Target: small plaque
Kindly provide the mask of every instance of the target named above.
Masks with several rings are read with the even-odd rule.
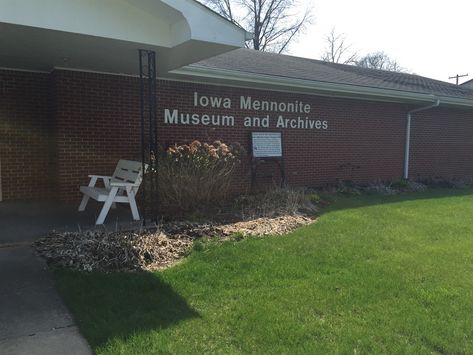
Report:
[[[252,132],[252,149],[253,157],[257,158],[278,157],[282,157],[282,141],[280,132]]]

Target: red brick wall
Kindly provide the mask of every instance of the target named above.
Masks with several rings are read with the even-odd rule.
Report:
[[[286,93],[172,82],[159,83],[161,90],[159,98],[160,115],[159,122],[163,122],[163,108],[177,108],[184,112],[189,112],[231,114],[235,115],[235,127],[226,129],[207,126],[179,126],[161,125],[159,137],[160,142],[186,141],[196,138],[221,139],[228,142],[238,141],[245,144],[249,152],[249,135],[252,130],[280,131],[273,126],[267,129],[243,127],[243,120],[249,113],[261,117],[267,113],[242,111],[238,107],[240,95],[248,95],[256,99],[284,102],[299,100],[310,104],[312,109],[308,117],[328,121],[328,130],[282,129],[286,174],[287,181],[291,184],[298,185],[318,186],[335,182],[337,178],[364,182],[377,178],[381,179],[398,178],[402,177],[404,122],[406,109],[405,105],[332,98]],[[212,96],[230,97],[235,107],[230,110],[222,109],[197,108],[193,106],[193,91]],[[277,118],[277,113],[269,113],[274,125]],[[296,118],[299,114],[282,114],[288,118]],[[270,171],[277,172],[275,165]]]
[[[54,121],[50,111],[49,83],[49,74],[0,70],[0,154],[3,200],[39,198],[51,197],[55,176],[55,154]]]
[[[473,177],[473,110],[462,110],[454,109],[438,108],[433,110],[417,113],[412,116],[411,130],[412,134],[411,145],[410,178],[414,179],[431,177],[452,178],[469,178]]]
[[[274,125],[278,114],[273,112],[248,112],[239,109],[239,96],[248,95],[255,99],[285,102],[300,100],[311,105],[310,118],[329,122],[327,130],[282,129],[287,182],[294,185],[319,186],[344,178],[364,183],[374,179],[397,179],[402,177],[406,113],[408,109],[407,105],[325,97],[169,81],[158,81],[158,141],[163,145],[186,142],[196,139],[211,141],[218,139],[228,142],[241,142],[249,152],[250,132],[256,130],[278,131]],[[110,174],[119,158],[140,159],[140,138],[139,83],[137,78],[70,71],[56,71],[51,75],[1,72],[2,77],[8,77],[9,96],[2,96],[7,105],[2,105],[2,127],[9,127],[10,131],[40,132],[41,140],[25,139],[26,135],[16,134],[17,140],[7,145],[11,162],[23,159],[28,168],[13,170],[10,162],[5,169],[2,153],[3,185],[5,199],[35,197],[38,192],[30,189],[23,193],[11,186],[19,179],[31,180],[22,173],[28,171],[27,175],[42,174],[42,193],[50,191],[51,177],[41,171],[41,167],[57,165],[54,184],[61,200],[76,203],[80,197],[79,186],[88,182],[87,174]],[[415,114],[412,127],[411,176],[473,176],[471,153],[472,111],[447,109]],[[175,109],[188,113],[226,114],[235,116],[235,126],[231,128],[187,125],[164,125],[164,108]],[[193,107],[193,94],[196,90],[202,95],[232,98],[232,109]],[[243,127],[243,120],[246,115],[264,116],[269,113],[273,126],[267,129]],[[277,179],[277,166],[266,163],[266,167],[259,170],[258,182],[270,183],[272,174]],[[246,165],[237,178],[237,189],[248,189],[250,178]],[[296,118],[298,114],[282,114],[288,118]]]
[[[377,178],[381,179],[400,178],[402,174],[404,120],[406,108],[402,105],[320,97],[305,95],[166,81],[158,81],[158,142],[164,146],[175,143],[189,142],[194,139],[209,141],[220,139],[226,142],[241,142],[249,152],[250,132],[254,130],[280,130],[273,127],[266,129],[243,127],[243,119],[249,112],[238,109],[239,95],[251,95],[254,99],[284,101],[300,100],[311,104],[312,110],[308,117],[328,121],[328,130],[283,129],[286,176],[288,183],[295,185],[319,186],[328,183],[333,183],[339,178],[364,182]],[[58,142],[58,185],[60,199],[77,201],[80,196],[78,186],[86,183],[88,174],[110,174],[119,158],[140,159],[140,126],[138,81],[134,78],[67,71],[56,71],[54,75]],[[187,125],[164,125],[164,108],[175,109],[189,113],[199,113],[230,114],[235,116],[235,126],[231,128]],[[232,98],[233,109],[212,109],[192,106],[194,90],[202,94]],[[278,181],[278,168],[275,164],[265,163],[266,168],[259,168],[257,182],[271,182],[270,174]],[[240,171],[237,181],[239,189],[248,189],[250,180],[247,164],[244,171]],[[297,114],[286,114],[288,118],[297,117]],[[272,120],[277,119],[276,115],[272,112]],[[252,112],[261,116],[263,112]]]
[[[80,198],[79,187],[88,184],[88,174],[111,175],[119,159],[127,159],[140,160],[140,130],[139,91],[138,82],[135,78],[68,71],[57,71],[52,75],[55,89],[55,103],[57,125],[58,175],[58,192],[61,200],[75,202]]]

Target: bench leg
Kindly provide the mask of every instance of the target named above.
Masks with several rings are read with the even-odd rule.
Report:
[[[97,225],[102,224],[103,224],[112,204],[117,193],[118,189],[117,187],[112,187],[106,201],[105,202],[103,207],[96,222]]]
[[[133,192],[132,188],[127,188],[126,191],[128,198],[132,215],[134,220],[140,220],[140,218],[136,203],[135,199],[134,190]]]
[[[117,196],[119,196],[123,195],[123,189],[119,189],[117,193]],[[111,207],[112,209],[116,209],[117,208],[117,204],[114,202]],[[108,188],[110,188],[110,185],[108,185]]]
[[[84,195],[81,202],[79,207],[78,210],[79,212],[84,211],[89,200],[89,196],[88,196],[84,194]]]

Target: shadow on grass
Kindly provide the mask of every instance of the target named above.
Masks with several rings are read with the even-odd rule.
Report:
[[[159,275],[145,272],[139,273],[115,273],[111,274],[91,273],[81,273],[62,270],[57,270],[55,274],[58,288],[66,303],[73,313],[81,331],[94,349],[113,339],[125,339],[134,334],[144,331],[164,329],[180,322],[201,316],[170,285],[163,281]]]
[[[380,205],[396,203],[408,201],[435,199],[466,196],[473,196],[473,188],[456,189],[452,188],[432,188],[424,192],[409,192],[391,196],[378,194],[363,194],[358,196],[346,194],[340,194],[331,196],[327,196],[330,203],[327,207],[323,208],[319,213],[322,214],[339,210],[359,208]]]

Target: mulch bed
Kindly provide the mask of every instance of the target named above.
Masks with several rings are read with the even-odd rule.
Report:
[[[103,272],[120,271],[133,271],[144,270],[151,271],[163,269],[175,264],[189,254],[194,240],[204,238],[212,238],[220,240],[227,240],[233,235],[254,236],[283,235],[302,225],[310,224],[315,220],[303,215],[286,215],[275,217],[266,217],[226,224],[176,222],[162,224],[152,231],[134,231],[113,233],[101,231],[89,231],[81,233],[68,232],[64,233],[52,232],[47,236],[34,243],[37,253],[46,259],[49,265],[81,271],[99,271]]]

